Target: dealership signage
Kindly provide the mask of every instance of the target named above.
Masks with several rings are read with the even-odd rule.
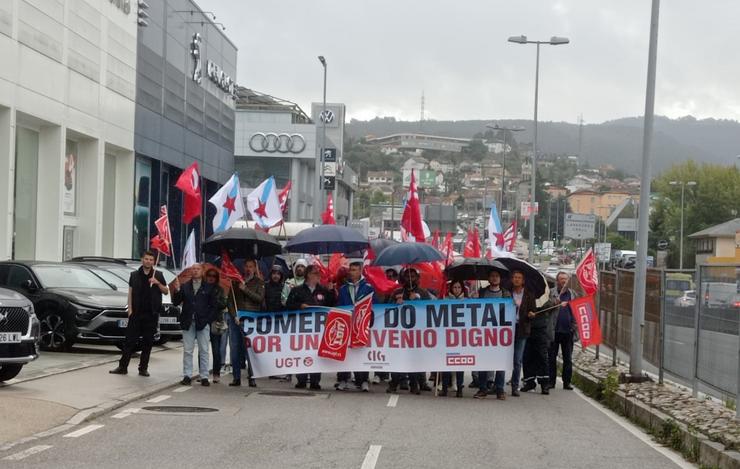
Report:
[[[226,93],[233,96],[235,92],[235,83],[233,79],[225,73],[223,69],[209,59],[206,63],[206,74],[207,78]],[[193,69],[192,80],[199,84],[201,83],[203,74],[202,69],[202,61],[201,48],[202,38],[199,33],[193,34],[190,46],[190,51],[193,62]]]
[[[130,13],[131,9],[131,5],[130,0],[110,0],[110,3],[127,15]]]

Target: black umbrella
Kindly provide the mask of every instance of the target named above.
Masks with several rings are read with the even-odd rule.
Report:
[[[203,244],[203,252],[207,254],[221,255],[222,251],[226,250],[232,259],[243,258],[258,258],[280,254],[282,250],[280,243],[272,236],[264,232],[249,228],[233,228],[213,234]]]
[[[355,229],[336,225],[321,225],[314,227],[305,229],[299,233],[285,245],[286,251],[299,253],[316,254],[347,253],[367,249],[368,245],[368,239]]]
[[[390,239],[378,238],[369,241],[370,250],[372,249],[376,256],[384,249],[389,246],[394,245],[400,242]],[[346,257],[353,258],[363,258],[365,254],[361,251],[354,251],[356,252],[349,253]]]
[[[443,261],[446,259],[441,252],[428,244],[422,243],[405,242],[389,246],[382,250],[377,256],[373,265],[384,266],[390,266],[428,262]]]
[[[525,288],[531,291],[535,296],[538,308],[544,305],[549,300],[549,288],[545,277],[538,269],[527,262],[513,257],[499,257],[494,259],[507,267],[510,272],[519,271],[523,272],[525,277]]]
[[[503,275],[508,274],[509,269],[500,262],[496,260],[491,260],[484,258],[466,258],[455,262],[446,269],[447,276],[452,279],[469,280],[487,280],[488,276],[491,271],[496,271]]]

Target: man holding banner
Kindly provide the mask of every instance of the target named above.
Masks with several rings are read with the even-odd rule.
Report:
[[[359,301],[369,295],[372,297],[374,293],[373,287],[368,284],[362,276],[363,262],[352,262],[349,267],[348,277],[346,283],[340,288],[338,297],[337,306],[353,306]],[[359,371],[354,373],[356,386],[360,387],[363,392],[369,392],[369,372],[365,371]],[[341,390],[348,390],[351,372],[341,372],[337,374],[337,384],[336,389]]]

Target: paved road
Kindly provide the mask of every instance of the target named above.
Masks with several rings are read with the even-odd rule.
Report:
[[[623,425],[576,392],[554,390],[549,397],[531,393],[502,402],[491,399],[480,401],[471,398],[472,391],[466,388],[466,398],[435,398],[428,393],[418,397],[402,392],[397,399],[389,396],[379,384],[369,394],[346,392],[299,393],[285,398],[261,393],[270,390],[292,391],[288,384],[265,379],[259,381],[260,389],[228,388],[226,384],[172,388],[153,398],[158,403],[134,402],[124,408],[59,434],[0,452],[0,466],[32,468],[186,467],[315,468],[480,467],[575,468],[676,468],[677,464],[626,429]],[[183,413],[171,414],[141,410],[147,406],[202,406],[218,409],[211,413]],[[326,375],[323,382],[331,384],[332,380]]]

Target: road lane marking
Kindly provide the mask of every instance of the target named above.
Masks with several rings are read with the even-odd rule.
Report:
[[[138,408],[130,408],[112,416],[112,418],[118,419],[122,419],[127,417],[133,414],[137,413],[142,409]]]
[[[44,451],[53,447],[50,445],[37,445],[39,446],[34,446],[18,453],[3,458],[4,460],[13,461],[21,460],[27,457]]]
[[[364,460],[362,464],[361,469],[374,469],[376,465],[382,446],[380,445],[370,445],[370,446],[365,456]]]
[[[575,393],[595,408],[601,412],[630,433],[638,439],[670,460],[679,467],[683,469],[691,469],[697,467],[684,460],[682,456],[667,448],[657,443],[641,429],[633,424],[628,420],[610,411],[583,394],[580,390],[576,389]]]
[[[154,398],[147,400],[146,403],[158,403],[168,399],[172,396],[168,395],[161,395]]]
[[[387,407],[396,407],[397,403],[399,399],[399,395],[391,395],[387,404]]]
[[[96,430],[105,426],[101,424],[93,424],[82,428],[74,432],[64,435],[65,438],[75,438],[79,437]]]
[[[174,392],[181,393],[189,390],[193,387],[189,386],[182,386],[172,391]]]

